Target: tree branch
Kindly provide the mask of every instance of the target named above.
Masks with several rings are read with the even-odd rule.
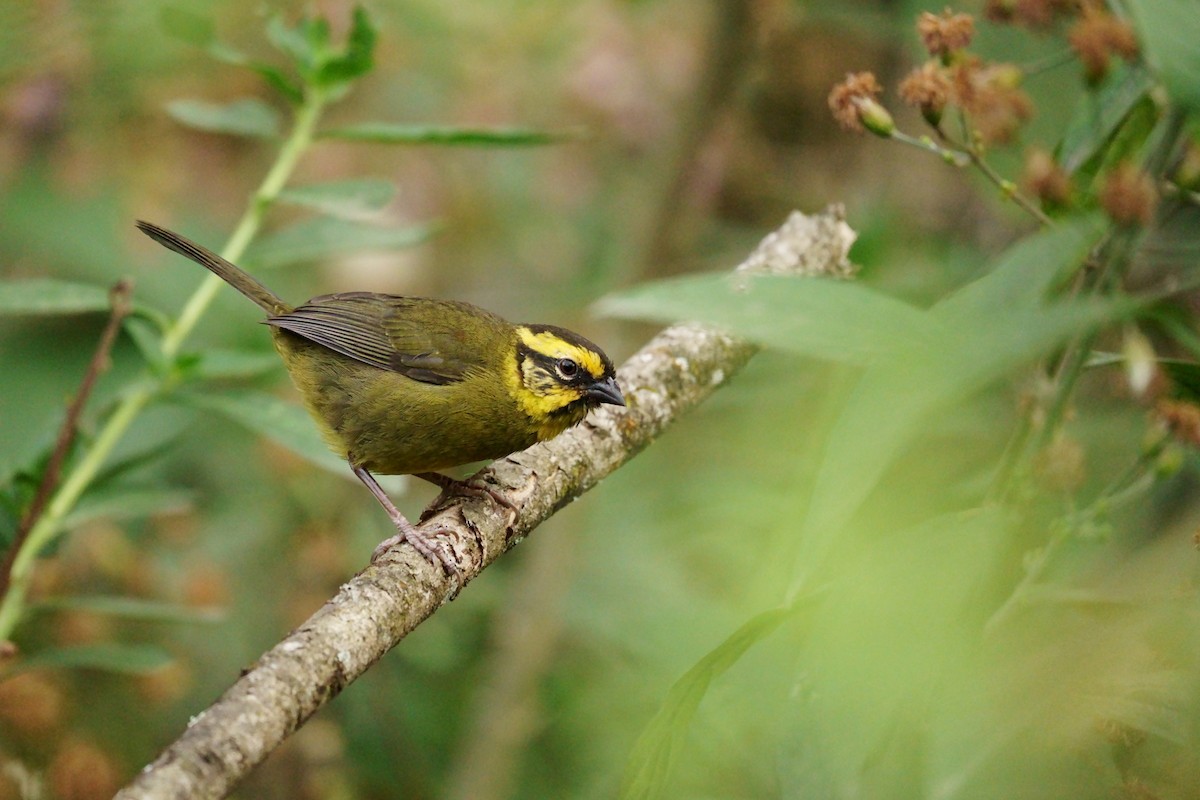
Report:
[[[117,800],[221,798],[301,724],[452,597],[452,584],[438,569],[407,545],[394,548],[349,581],[314,615],[250,667],[210,708],[193,718],[186,731],[117,795]],[[421,526],[443,525],[452,531],[438,537],[459,562],[466,582],[553,514],[645,448],[679,416],[699,404],[747,363],[756,346],[697,324],[683,324],[665,329],[623,365],[618,376],[628,404],[624,409],[603,408],[557,438],[495,462],[478,476],[501,489],[518,511],[516,518],[487,500],[459,498],[442,499],[427,514]],[[782,228],[766,238],[738,271],[844,274],[853,233],[843,220],[840,207],[812,217],[794,214]]]

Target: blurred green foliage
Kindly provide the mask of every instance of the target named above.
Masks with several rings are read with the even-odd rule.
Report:
[[[40,552],[14,639],[21,653],[0,664],[0,797],[21,796],[12,775],[29,775],[59,798],[103,797],[144,764],[255,657],[320,605],[390,531],[388,521],[319,446],[245,301],[220,291],[184,339],[170,333],[203,276],[138,238],[131,221],[154,218],[210,244],[253,220],[243,259],[288,299],[349,288],[460,297],[514,318],[561,321],[602,342],[619,362],[653,328],[588,317],[587,306],[630,320],[706,319],[766,345],[735,383],[485,574],[297,734],[238,790],[242,797],[1188,797],[1200,783],[1195,490],[1200,413],[1188,388],[1199,352],[1192,287],[1200,260],[1196,189],[1184,169],[1197,144],[1197,19],[1184,0],[1136,0],[1113,8],[1134,21],[1143,52],[1090,84],[1067,49],[1071,19],[1034,31],[979,22],[971,52],[1032,67],[1022,87],[1038,112],[1021,134],[1067,173],[1071,196],[1056,205],[1029,180],[1002,189],[910,148],[839,133],[828,118],[827,89],[847,72],[874,66],[887,84],[922,57],[910,21],[924,6],[645,2],[411,2],[259,6],[231,3],[4,4],[0,46],[0,354],[0,542],[11,543],[105,320],[108,286],[132,274],[137,302],[82,420],[66,475],[97,449],[113,412],[141,391],[149,398]],[[789,211],[841,200],[859,234],[857,282],[770,278],[735,286],[725,274]],[[285,187],[253,198],[315,90],[331,102]],[[1114,224],[1112,186],[1121,161],[1146,171],[1156,203],[1147,225]],[[1018,179],[1022,146],[979,150],[1001,175]],[[1015,189],[1044,203],[1055,223],[1042,227],[1007,199]],[[904,131],[924,130],[888,93],[882,97]],[[398,481],[406,514],[430,497]]]

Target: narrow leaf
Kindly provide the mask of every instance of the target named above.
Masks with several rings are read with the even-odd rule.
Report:
[[[246,67],[259,74],[268,84],[279,92],[287,100],[294,105],[300,105],[304,99],[303,91],[296,81],[284,74],[282,70],[267,64],[255,62],[247,62]]]
[[[98,473],[91,483],[92,491],[103,489],[115,485],[124,478],[149,468],[174,449],[175,443],[174,439],[167,439],[147,448],[136,451],[123,458],[107,465]]]
[[[224,380],[255,377],[277,370],[280,366],[280,359],[274,351],[259,350],[255,351],[212,348],[203,352],[193,373],[198,377],[211,380],[215,379]]]
[[[1003,378],[1069,339],[1132,310],[1112,302],[1083,300],[1052,303],[1045,298],[1048,289],[1078,267],[1093,239],[1087,218],[1037,234],[1012,246],[987,273],[933,307],[930,313],[952,334],[938,339],[934,347],[908,353],[902,358],[870,365],[842,406],[824,447],[825,457],[818,470],[796,556],[796,586],[803,586],[823,565],[829,547],[899,453],[914,439],[931,415]]]
[[[40,600],[33,606],[34,610],[58,611],[63,610],[78,610],[142,621],[170,623],[203,624],[213,624],[223,620],[225,613],[222,609],[189,607],[176,604],[130,597],[98,595],[51,597]]]
[[[972,320],[994,318],[1015,308],[1029,309],[1038,307],[1046,298],[1048,292],[1080,268],[1089,250],[1099,238],[1103,230],[1101,219],[1098,215],[1087,215],[1067,220],[1023,239],[1007,250],[985,274],[945,298],[934,307],[933,313],[950,324],[969,324]]]
[[[161,347],[161,329],[145,317],[137,316],[131,316],[123,320],[123,329],[133,342],[147,363],[155,370],[161,372],[165,371],[167,362],[163,355]]]
[[[354,10],[352,26],[345,51],[342,55],[328,60],[321,66],[317,78],[318,82],[324,85],[344,84],[370,71],[373,66],[373,56],[376,39],[376,31],[363,7],[358,5]]]
[[[297,262],[316,260],[350,252],[404,248],[423,242],[431,235],[433,228],[427,225],[396,228],[353,222],[332,218],[319,218],[302,222],[259,240],[247,253],[246,260],[262,268],[277,267]]]
[[[202,49],[215,60],[225,64],[246,68],[256,72],[293,104],[299,104],[303,99],[302,92],[295,82],[276,67],[253,61],[237,49],[217,39],[212,21],[208,18],[178,7],[166,7],[160,17],[162,26],[170,35]]]
[[[92,285],[48,279],[32,279],[0,283],[0,315],[50,315],[106,311],[111,307],[107,289]]]
[[[1147,59],[1156,70],[1175,102],[1192,110],[1200,110],[1200,46],[1200,10],[1194,0],[1130,0],[1129,7],[1139,30]]]
[[[278,197],[279,201],[314,209],[326,214],[345,219],[356,219],[380,211],[390,203],[395,195],[395,185],[385,180],[368,178],[347,180],[293,187],[282,191]]]
[[[695,319],[727,328],[751,339],[800,354],[839,362],[864,363],[880,357],[926,348],[939,338],[940,326],[926,313],[861,284],[828,279],[762,276],[740,284],[724,274],[687,277],[652,283],[604,299],[597,305],[601,313],[624,317],[668,322],[684,319]]]
[[[303,409],[266,394],[255,392],[232,393],[181,393],[176,396],[178,401],[190,406],[214,411],[263,436],[315,464],[343,477],[352,476],[345,461],[330,451],[318,432],[315,423]]]
[[[1161,359],[1159,363],[1172,380],[1172,395],[1196,403],[1200,402],[1200,363],[1185,361],[1178,359]]]
[[[424,144],[470,146],[524,146],[554,144],[581,138],[580,131],[546,131],[513,127],[479,128],[454,126],[414,125],[387,123],[365,123],[321,132],[319,137],[385,144]]]
[[[631,752],[624,771],[619,796],[620,800],[650,800],[664,796],[674,764],[681,750],[692,719],[712,682],[735,664],[750,647],[774,631],[796,608],[771,609],[753,617],[692,667],[671,687],[659,710],[643,730]]]
[[[1090,161],[1111,139],[1118,128],[1137,104],[1147,98],[1154,84],[1147,70],[1139,66],[1130,66],[1115,72],[1100,91],[1083,97],[1058,148],[1058,161],[1067,172],[1073,174]]]
[[[306,71],[310,69],[315,62],[315,55],[312,51],[308,39],[300,26],[292,27],[286,24],[280,14],[274,14],[268,22],[266,30],[269,41],[278,49],[292,58],[302,70]]]
[[[280,127],[278,115],[273,109],[257,99],[247,98],[223,105],[188,99],[173,101],[167,105],[167,113],[182,124],[205,131],[252,137],[272,138],[278,135]]]
[[[161,668],[173,660],[171,655],[161,648],[153,645],[109,643],[97,643],[42,651],[20,662],[4,674],[9,676],[21,672],[47,668],[90,669],[132,675],[146,674]]]

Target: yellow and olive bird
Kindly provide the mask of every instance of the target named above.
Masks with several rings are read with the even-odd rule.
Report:
[[[441,474],[438,470],[503,456],[558,435],[600,404],[625,405],[612,362],[598,346],[572,331],[550,325],[514,324],[467,302],[350,291],[317,297],[293,308],[238,266],[178,234],[140,220],[137,227],[162,245],[206,267],[266,311],[275,347],[329,447],[347,460],[352,470],[386,509],[398,533],[380,544],[373,558],[402,540],[456,576],[458,565],[433,538],[416,530],[394,505],[371,474],[411,474],[447,488],[492,495],[498,502],[509,505],[500,495]]]

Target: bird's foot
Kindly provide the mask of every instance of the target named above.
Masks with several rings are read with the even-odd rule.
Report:
[[[378,543],[370,559],[373,565],[386,551],[399,544],[407,542],[434,566],[440,566],[446,575],[461,582],[462,576],[460,567],[447,551],[444,545],[433,536],[418,530],[401,517],[394,520],[398,533]],[[442,528],[438,531],[449,531],[449,528]]]
[[[458,480],[436,472],[427,472],[423,473],[415,473],[414,476],[432,483],[440,487],[445,494],[459,494],[477,497],[489,497],[498,505],[504,508],[511,513],[513,523],[519,514],[516,505],[504,495],[490,486],[482,479],[476,476],[463,480]]]

